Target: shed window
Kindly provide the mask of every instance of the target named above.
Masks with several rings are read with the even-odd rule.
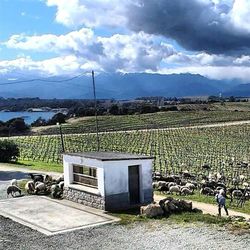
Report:
[[[97,178],[97,169],[92,167],[83,166],[79,165],[73,165],[73,179],[74,183],[88,186],[95,187],[95,189],[98,185]]]

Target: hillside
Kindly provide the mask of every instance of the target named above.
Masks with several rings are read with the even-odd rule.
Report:
[[[139,73],[132,74],[100,74],[96,76],[96,80],[97,98],[127,99],[145,96],[159,96],[172,97],[199,96],[218,95],[223,92],[227,91],[236,85],[236,82],[226,82],[209,79],[200,75],[188,74],[176,74],[166,75]],[[27,83],[4,85],[1,86],[0,96],[5,97],[13,97],[17,98],[24,97],[37,97],[46,99],[55,98],[64,99],[62,98],[73,99],[81,98],[86,99],[92,98],[92,80],[90,76],[83,76],[68,82],[49,83],[40,81],[36,81]],[[13,83],[13,81],[8,81],[8,77],[2,77],[0,83],[10,82]],[[66,78],[54,77],[49,80],[58,81]]]

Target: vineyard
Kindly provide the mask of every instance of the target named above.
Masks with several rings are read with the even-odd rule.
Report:
[[[243,112],[229,111],[191,111],[173,112],[164,112],[149,114],[135,115],[113,116],[101,116],[98,118],[99,122],[99,127],[100,131],[121,131],[128,130],[149,129],[153,129],[173,127],[183,127],[195,125],[233,121],[250,120],[250,112],[248,111]],[[94,117],[88,117],[83,119],[79,119],[78,121],[66,124],[63,125],[63,134],[75,134],[88,133],[95,132],[95,121]],[[58,128],[56,127],[46,128],[39,130],[39,134],[58,134]]]
[[[250,149],[249,145],[250,139],[250,125],[239,125],[237,126],[231,126],[208,128],[187,128],[146,130],[115,132],[104,132],[100,134],[100,147],[102,151],[115,151],[149,155],[155,156],[154,168],[160,171],[173,174],[183,170],[188,170],[193,174],[198,175],[202,173],[202,165],[207,164],[211,165],[213,171],[219,171],[223,173],[230,179],[240,174],[245,174],[249,180],[250,174],[248,169],[240,167],[237,163],[250,160]],[[22,160],[26,160],[50,162],[61,162],[61,141],[59,135],[41,135],[37,136],[28,136],[12,137],[9,139],[16,142],[19,146]],[[65,134],[64,139],[66,152],[75,152],[92,151],[96,150],[96,135],[91,133],[85,134]]]

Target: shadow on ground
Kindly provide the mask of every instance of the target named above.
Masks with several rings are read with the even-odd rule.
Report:
[[[14,179],[20,180],[23,179],[29,179],[30,177],[28,173],[26,173],[18,171],[0,171],[0,181],[8,181]]]

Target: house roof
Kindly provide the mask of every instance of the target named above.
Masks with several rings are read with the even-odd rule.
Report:
[[[153,159],[155,158],[151,156],[139,155],[127,153],[111,152],[85,152],[81,153],[64,153],[64,155],[75,156],[87,158],[95,159],[103,161],[112,161],[129,160],[140,160]]]

